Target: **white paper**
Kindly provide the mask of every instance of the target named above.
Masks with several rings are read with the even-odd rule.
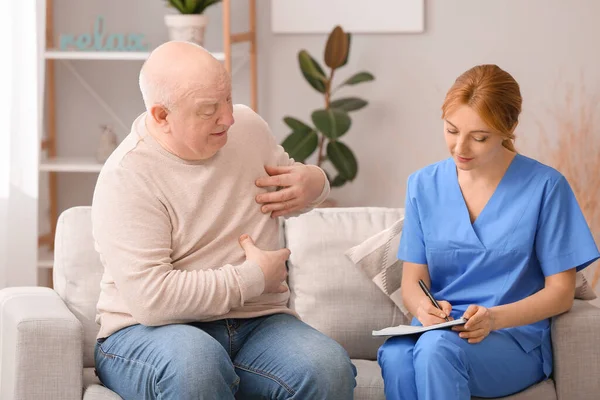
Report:
[[[385,328],[377,331],[373,331],[372,334],[374,336],[399,336],[420,333],[431,330],[448,328],[453,326],[465,324],[467,320],[463,318],[425,327],[421,326],[401,325],[398,326]]]

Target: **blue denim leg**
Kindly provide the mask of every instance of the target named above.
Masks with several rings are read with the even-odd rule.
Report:
[[[255,399],[344,400],[352,399],[355,386],[356,369],[346,352],[337,342],[290,315],[284,314],[277,314],[271,316],[249,320],[236,327],[233,337],[232,347],[235,353],[233,358],[236,372],[240,379],[239,391],[236,397],[247,400]],[[238,335],[241,341],[235,341]]]
[[[230,358],[224,348],[210,335],[193,326],[180,324],[155,327],[136,325],[122,329],[96,345],[95,354],[97,375],[103,384],[120,395],[124,400],[135,399],[187,400],[206,399],[222,400],[233,399],[240,379],[236,374]]]

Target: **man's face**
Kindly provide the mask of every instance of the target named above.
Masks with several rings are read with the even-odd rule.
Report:
[[[223,70],[209,85],[190,84],[188,90],[184,92],[176,106],[169,113],[167,117],[172,137],[172,143],[173,149],[180,158],[191,161],[212,158],[227,142],[227,132],[234,122],[230,79]]]

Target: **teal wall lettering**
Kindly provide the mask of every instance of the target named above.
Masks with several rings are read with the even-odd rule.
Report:
[[[92,32],[77,35],[71,34],[60,34],[59,48],[63,51],[73,50],[80,51],[148,51],[148,46],[145,42],[145,35],[138,33],[114,33],[106,34],[104,20],[103,16],[98,16],[95,20],[93,25]]]

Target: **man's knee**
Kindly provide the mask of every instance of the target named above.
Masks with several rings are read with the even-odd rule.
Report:
[[[329,338],[325,338],[320,344],[314,347],[308,347],[310,350],[306,352],[300,361],[301,363],[300,367],[303,375],[302,386],[306,388],[314,388],[316,393],[327,394],[351,393],[356,385],[355,379],[356,375],[356,369],[344,348],[335,341]]]
[[[178,384],[184,384],[189,385],[190,382],[197,382],[199,387],[210,387],[214,382],[223,381],[229,385],[237,385],[237,377],[230,359],[224,348],[214,339],[200,330],[196,336],[188,337],[181,341],[174,339],[172,343],[166,350],[165,376],[171,377]]]

